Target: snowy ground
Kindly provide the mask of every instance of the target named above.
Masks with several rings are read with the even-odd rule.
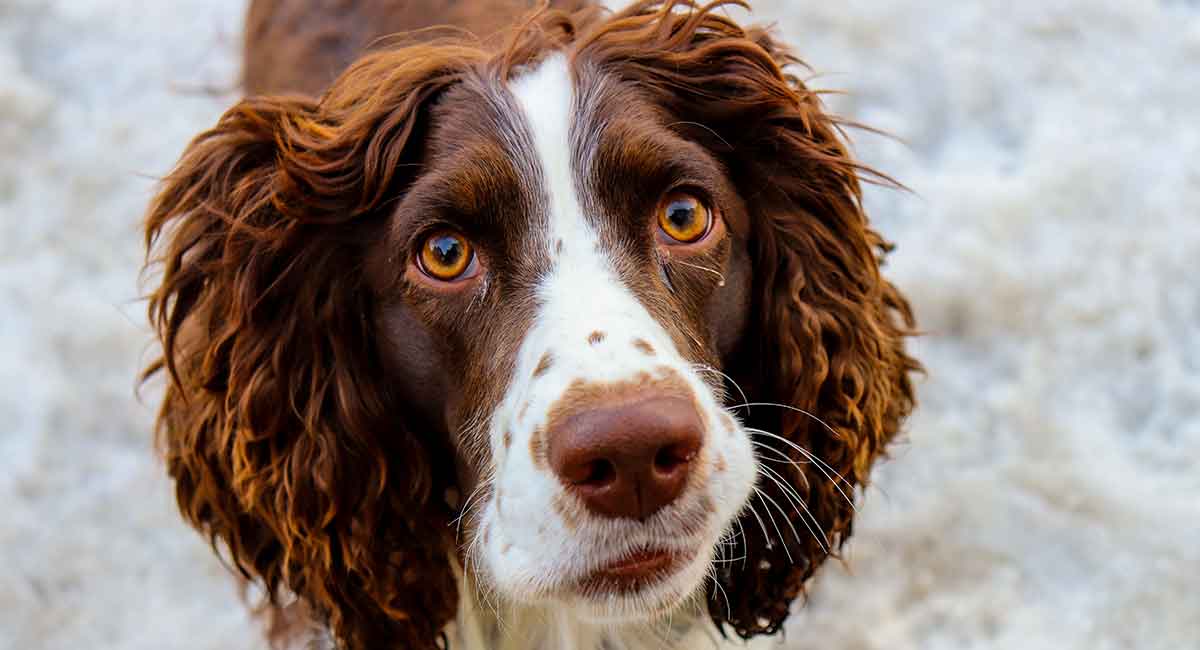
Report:
[[[868,202],[875,219],[900,248],[889,271],[914,300],[926,335],[915,347],[930,370],[909,435],[869,493],[846,568],[831,564],[788,632],[789,649],[1200,649],[1200,118],[1200,5],[1194,0],[988,0],[954,3],[923,0],[763,1],[756,4],[819,73],[814,85],[850,92],[830,101],[839,112],[899,135],[904,144],[862,134],[856,141],[861,158],[913,187],[915,195],[873,190]],[[234,588],[203,542],[181,524],[149,445],[150,406],[134,400],[134,376],[151,340],[136,287],[141,253],[137,224],[156,176],[167,170],[190,136],[213,121],[232,96],[242,1],[0,0],[0,589],[0,649],[261,649]]]

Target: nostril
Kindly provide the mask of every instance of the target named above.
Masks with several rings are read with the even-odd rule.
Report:
[[[660,473],[667,474],[673,473],[677,469],[690,463],[696,455],[698,450],[696,444],[671,444],[662,448],[656,453],[654,460],[654,469]]]
[[[616,469],[611,461],[604,459],[600,459],[592,462],[587,466],[587,472],[583,479],[575,482],[576,485],[594,488],[603,488],[615,482],[616,478]]]

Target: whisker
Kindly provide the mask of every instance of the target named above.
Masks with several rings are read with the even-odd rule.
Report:
[[[787,513],[778,502],[764,492],[760,495],[769,500],[784,517],[786,522],[792,531],[798,543],[802,543],[802,540]],[[808,524],[808,522],[800,508],[794,508],[796,514],[800,516],[802,522],[808,528],[809,532],[815,536],[815,533]],[[789,488],[785,485],[781,484],[778,479],[768,476],[766,476],[774,482],[786,493]],[[803,510],[807,511],[807,507]]]
[[[744,528],[741,521],[741,517],[735,517],[735,522],[739,529],[739,533],[744,543],[746,539]],[[743,567],[745,566],[747,553],[743,553],[742,560]]]
[[[476,497],[482,494],[485,489],[490,489],[493,482],[490,477],[488,479],[481,481],[469,496],[460,513],[450,524],[456,527],[456,531],[455,536],[456,540],[461,538],[462,526],[462,522],[468,515],[472,506],[482,504],[482,498],[477,502],[475,501]]]
[[[727,611],[727,619],[732,619],[732,606],[728,594],[721,585],[719,580],[714,576],[712,576],[712,580],[713,584],[723,597],[726,603]]]
[[[809,411],[785,404],[766,402],[747,402],[742,404],[728,407],[728,409],[747,408],[755,406],[771,406],[790,410],[804,415],[814,420],[827,430],[833,437],[839,437],[839,433],[834,429],[825,421]],[[802,453],[809,454],[813,459],[820,463],[824,464],[824,461],[811,455],[807,450],[797,447]],[[837,473],[834,469],[826,464],[829,470]],[[847,486],[854,487],[847,482]]]
[[[684,261],[675,257],[670,257],[669,259],[670,263],[675,263],[692,268],[704,271],[716,275],[719,279],[718,286],[722,287],[725,286],[726,280],[724,275],[717,270]]]
[[[853,492],[854,486],[839,473],[818,457],[802,447],[791,441],[779,435],[760,429],[746,427],[747,431],[758,433],[783,442],[796,450],[812,461],[825,476],[833,483],[835,487],[852,508],[857,512],[857,507],[853,501],[839,485],[839,481],[846,484]],[[836,478],[829,473],[823,468],[827,468],[835,474]]]
[[[785,539],[771,511],[768,509],[768,516],[776,530],[779,537],[780,542],[784,549],[790,563],[794,564],[794,560],[791,555]],[[755,487],[753,489],[758,496],[768,503],[775,505],[776,509],[784,516],[790,526],[790,519],[786,519],[786,512],[772,499],[759,488]],[[801,540],[793,525],[792,527],[793,533],[799,543]]]
[[[734,379],[727,374],[716,368],[708,364],[704,364],[693,364],[693,367],[701,371],[713,373],[729,381],[742,397],[743,401],[747,400],[747,395]]]
[[[748,501],[746,506],[759,524],[765,539],[769,545],[771,538],[762,519],[754,507],[753,503]]]
[[[692,121],[677,121],[667,125],[667,129],[677,125],[686,125],[698,127],[710,133],[732,151],[734,148],[728,141],[717,132],[710,127],[701,123]]]
[[[788,485],[782,477],[769,467],[763,466],[759,468],[771,473],[765,476],[774,482],[797,507],[797,513],[810,533],[826,553],[829,554],[831,544],[827,535],[816,518],[809,509],[792,486]],[[811,518],[812,525],[808,524]],[[819,537],[817,531],[821,531]],[[812,527],[816,525],[816,530]]]
[[[806,410],[786,404],[766,402],[747,402],[742,404],[727,407],[730,409],[747,408],[757,406],[769,406],[781,408],[793,411],[804,415],[811,418],[815,421],[820,424],[833,436],[838,437],[840,434],[821,418]]]

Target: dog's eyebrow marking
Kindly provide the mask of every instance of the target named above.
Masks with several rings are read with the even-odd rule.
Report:
[[[649,356],[653,356],[655,353],[653,346],[643,339],[639,338],[633,341],[633,346],[638,350]]]
[[[589,344],[596,345],[602,342],[605,338],[605,333],[597,330],[592,332],[589,336],[588,339]]]
[[[541,376],[547,372],[553,363],[553,355],[548,351],[543,354],[533,372],[532,376],[536,378]]]

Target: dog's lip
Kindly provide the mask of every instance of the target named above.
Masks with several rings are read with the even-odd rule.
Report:
[[[674,559],[677,553],[673,551],[663,549],[659,550],[646,549],[637,552],[626,558],[613,562],[597,571],[593,575],[607,578],[624,579],[636,579],[645,577],[666,568]]]
[[[697,555],[695,550],[686,551],[663,547],[649,547],[625,555],[587,574],[579,583],[580,590],[586,594],[595,595],[628,592],[634,591],[659,582],[675,574]]]

